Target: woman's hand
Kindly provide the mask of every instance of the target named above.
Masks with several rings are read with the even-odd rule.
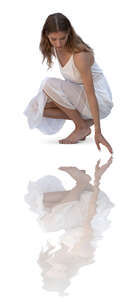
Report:
[[[95,142],[97,146],[98,150],[101,150],[100,145],[100,143],[107,147],[107,148],[112,155],[113,152],[112,147],[111,146],[103,136],[100,131],[99,133],[97,132],[95,132]]]

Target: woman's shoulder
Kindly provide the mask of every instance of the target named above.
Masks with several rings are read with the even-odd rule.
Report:
[[[74,51],[73,56],[73,57],[75,61],[75,62],[79,63],[78,62],[84,61],[85,63],[89,63],[91,65],[93,64],[95,60],[94,59],[94,55],[92,51],[86,51],[80,50],[82,51]]]

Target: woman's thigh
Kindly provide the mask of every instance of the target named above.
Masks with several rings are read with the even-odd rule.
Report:
[[[51,101],[48,103],[47,102],[44,108],[44,109],[51,108],[56,108],[57,106],[56,107],[55,102]]]

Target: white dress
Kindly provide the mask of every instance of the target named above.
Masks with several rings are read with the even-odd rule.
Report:
[[[62,67],[57,56],[55,48],[54,49],[55,55],[58,60],[61,74],[63,75],[64,79],[54,78],[50,77],[46,77],[42,82],[37,95],[33,98],[31,100],[23,113],[27,116],[29,127],[32,128],[37,128],[45,134],[53,134],[57,132],[61,129],[64,124],[65,120],[63,119],[59,119],[49,118],[43,117],[43,113],[46,103],[51,101],[51,99],[57,103],[67,108],[71,109],[75,109],[79,111],[83,119],[92,119],[93,117],[90,110],[87,97],[84,86],[82,82],[81,76],[79,72],[74,63],[73,54],[63,68]],[[110,113],[113,106],[112,98],[112,94],[108,83],[104,75],[102,70],[96,62],[95,60],[92,66],[91,65],[91,70],[95,92],[99,108],[100,119],[107,117]],[[46,92],[45,94],[44,89]]]

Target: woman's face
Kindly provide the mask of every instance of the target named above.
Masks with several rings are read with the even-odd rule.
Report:
[[[65,47],[68,37],[69,32],[64,32],[60,31],[58,32],[54,32],[49,34],[48,37],[49,40],[52,45],[56,48],[63,49],[61,48]]]

